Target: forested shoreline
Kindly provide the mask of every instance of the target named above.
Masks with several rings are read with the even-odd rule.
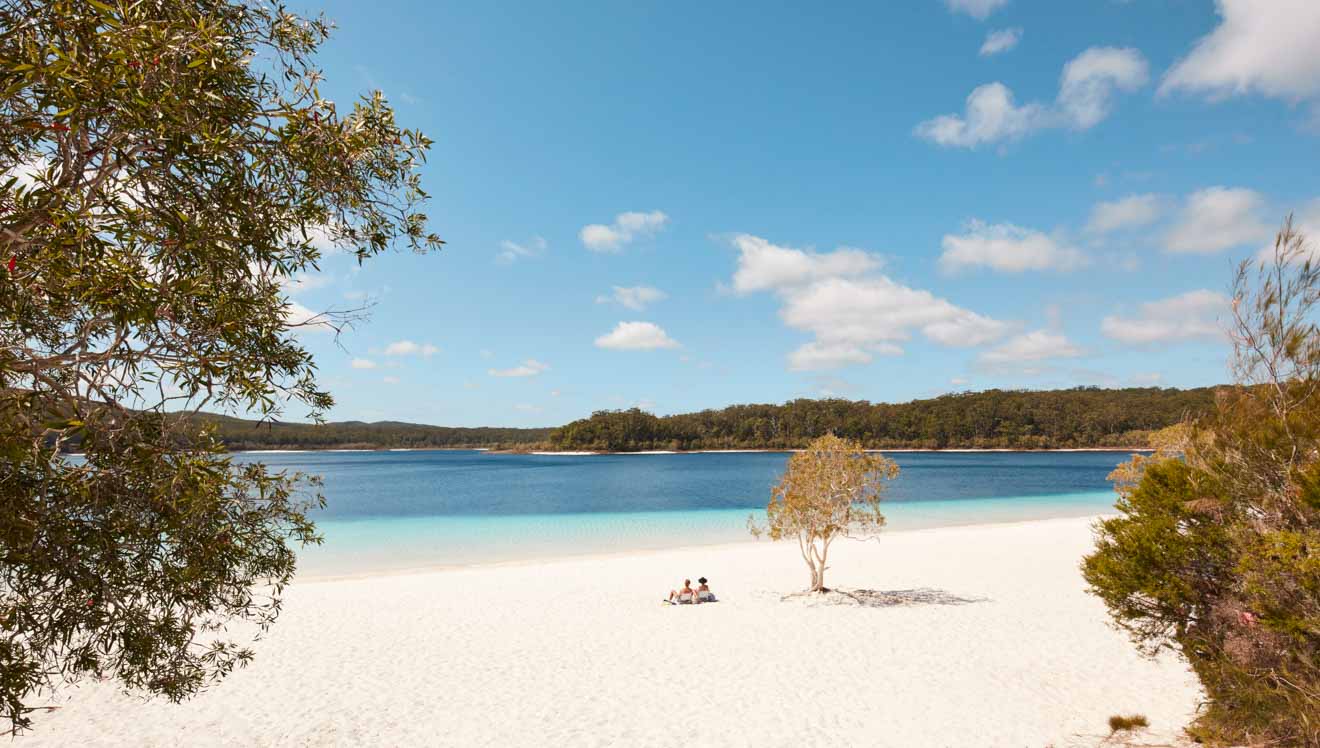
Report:
[[[1210,410],[1214,401],[1214,388],[1179,389],[1159,388],[1104,389],[1090,387],[1048,391],[994,390],[953,394],[895,405],[838,399],[797,399],[784,404],[735,405],[722,409],[659,417],[637,409],[598,412],[552,431],[548,436],[552,450],[611,451],[731,449],[789,449],[801,447],[827,432],[855,440],[872,449],[1065,449],[1147,447],[1149,433]]]
[[[953,394],[896,404],[838,399],[798,399],[782,404],[749,404],[660,417],[638,409],[601,411],[557,428],[447,427],[397,422],[265,423],[211,414],[200,415],[231,450],[326,449],[443,449],[484,448],[507,450],[614,451],[740,449],[794,449],[827,432],[853,439],[872,449],[1069,449],[1146,447],[1149,433],[1212,408],[1215,388],[1186,389],[1156,388],[1105,389],[1091,387],[1049,391],[997,390]]]
[[[212,414],[203,414],[197,417],[215,428],[217,436],[233,451],[252,450],[389,449],[515,448],[523,445],[543,443],[551,432],[550,428],[460,427],[445,427],[389,421],[369,423],[357,421],[316,424],[254,421]]]

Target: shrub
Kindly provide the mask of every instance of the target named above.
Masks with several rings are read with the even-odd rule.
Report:
[[[1137,457],[1114,472],[1120,516],[1098,524],[1097,550],[1083,561],[1083,572],[1092,592],[1104,601],[1114,620],[1149,655],[1166,648],[1182,653],[1196,673],[1208,698],[1190,734],[1211,744],[1320,746],[1320,333],[1314,321],[1320,297],[1320,271],[1289,221],[1280,232],[1272,261],[1260,263],[1254,276],[1245,262],[1236,277],[1233,316],[1237,384],[1218,393],[1215,411],[1175,432],[1151,457]]]
[[[1108,723],[1111,733],[1149,727],[1149,723],[1147,719],[1144,715],[1137,714],[1135,715],[1114,715],[1109,718]]]

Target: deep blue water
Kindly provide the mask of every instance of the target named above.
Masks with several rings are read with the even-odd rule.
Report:
[[[770,488],[784,468],[788,455],[781,453],[722,453],[576,456],[491,454],[477,451],[398,451],[390,452],[243,453],[241,460],[260,460],[275,469],[299,470],[323,476],[327,508],[315,514],[327,544],[304,553],[303,566],[308,574],[340,574],[402,568],[508,560],[598,551],[728,542],[746,538],[745,519],[764,510]],[[901,466],[900,476],[890,484],[885,511],[892,529],[1091,515],[1112,511],[1113,495],[1106,475],[1128,455],[1114,452],[999,452],[993,453],[920,452],[889,454]]]

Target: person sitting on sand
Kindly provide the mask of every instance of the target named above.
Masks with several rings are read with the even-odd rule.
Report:
[[[698,578],[699,586],[696,591],[696,600],[698,603],[703,602],[715,602],[715,597],[709,586],[705,577]]]
[[[679,604],[687,604],[695,602],[696,595],[694,591],[691,587],[691,579],[685,579],[682,590],[671,590],[668,602]]]

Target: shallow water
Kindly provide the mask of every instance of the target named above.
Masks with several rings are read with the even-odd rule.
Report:
[[[315,515],[326,544],[303,551],[302,570],[308,576],[347,575],[426,567],[523,560],[567,555],[743,541],[749,539],[745,523],[750,515],[762,517],[771,486],[785,466],[788,455],[781,453],[720,453],[580,456],[492,454],[478,451],[244,453],[239,459],[262,461],[274,469],[299,470],[323,475],[327,507]],[[901,467],[900,477],[890,484],[885,511],[891,530],[1092,515],[1111,511],[1114,497],[1106,476],[1127,454],[1111,452],[1024,452],[956,453],[915,452],[891,454]]]

